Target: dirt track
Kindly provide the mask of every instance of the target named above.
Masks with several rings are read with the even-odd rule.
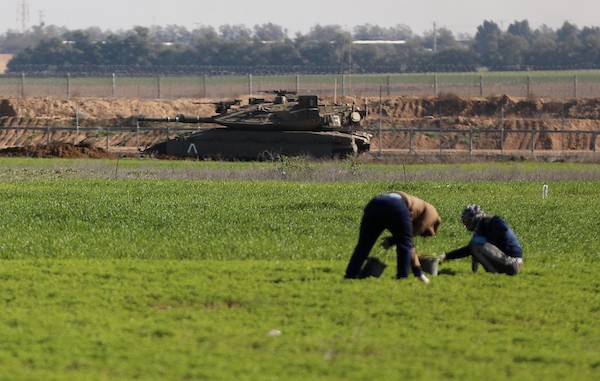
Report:
[[[367,107],[369,111],[365,126],[373,128],[380,125],[384,127],[436,128],[468,131],[473,128],[502,126],[507,132],[504,144],[506,150],[526,150],[531,145],[530,139],[522,134],[510,134],[511,131],[600,131],[600,98],[560,101],[549,99],[516,99],[505,96],[466,99],[447,94],[436,98],[402,97],[384,100],[380,111],[379,99],[366,99],[356,100],[358,106]],[[135,117],[139,115],[154,116],[174,116],[180,113],[207,116],[214,114],[213,106],[209,104],[197,104],[198,99],[181,99],[173,100],[85,98],[79,99],[32,98],[9,98],[0,100],[0,148],[14,147],[4,151],[4,155],[52,156],[32,147],[47,142],[44,133],[32,134],[25,138],[22,131],[2,127],[53,127],[135,127]],[[63,143],[60,149],[55,146],[49,148],[54,154],[99,157],[105,144],[102,136],[92,136],[88,132],[53,132],[52,143]],[[535,145],[541,149],[562,149],[590,151],[592,134],[570,134],[566,144],[559,134],[539,134]],[[111,146],[130,147],[133,153],[138,145],[147,146],[165,138],[159,134],[144,134],[141,142],[139,135],[125,132],[111,135]],[[422,134],[414,144],[420,149],[435,148],[437,143]],[[389,132],[384,137],[383,147],[393,147],[393,141],[398,137]],[[446,142],[446,149],[459,148],[459,142]],[[331,103],[333,99],[322,99]],[[345,99],[347,103],[355,100]]]

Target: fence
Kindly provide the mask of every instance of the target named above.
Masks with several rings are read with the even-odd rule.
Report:
[[[106,77],[89,77],[77,76],[51,77],[20,75],[14,76],[0,75],[0,97],[50,97],[65,98],[80,97],[169,99],[182,98],[232,98],[278,89],[317,94],[321,96],[358,96],[362,97],[377,96],[382,93],[386,96],[435,96],[441,93],[452,93],[462,97],[485,97],[501,94],[518,97],[546,97],[558,99],[600,96],[600,71],[579,71],[575,72],[541,72],[491,73],[485,74],[467,73],[413,74],[326,75],[322,74],[248,76],[182,76],[168,75],[121,77],[114,74]]]
[[[600,131],[534,130],[474,129],[469,130],[426,128],[376,128],[365,130],[373,135],[370,154],[391,156],[403,154],[459,153],[468,154],[483,153],[493,155],[520,153],[559,155],[576,155],[584,153],[597,155],[598,151]],[[100,128],[80,127],[1,127],[0,132],[0,148],[58,142],[78,144],[83,141],[116,152],[137,152],[158,141],[172,138],[176,135],[201,129],[186,127],[144,127],[139,125],[132,127],[104,127]],[[549,141],[557,141],[557,144],[548,144]]]

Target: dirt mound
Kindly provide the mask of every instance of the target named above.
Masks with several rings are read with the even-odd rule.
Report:
[[[31,127],[36,126],[67,127],[71,126],[90,127],[123,126],[127,127],[135,125],[135,118],[140,115],[151,116],[174,116],[181,113],[188,114],[211,115],[213,111],[213,105],[199,104],[193,99],[160,100],[148,99],[126,98],[111,98],[61,99],[49,97],[28,97],[24,98],[8,98],[0,100],[0,126],[16,126]]]
[[[51,143],[49,144],[24,146],[20,147],[11,147],[0,150],[0,157],[24,157],[47,158],[83,158],[106,159],[115,159],[120,156],[98,147],[94,147],[86,144],[56,143]]]
[[[430,131],[411,138],[414,149],[439,149],[441,142],[431,130],[451,130],[443,142],[445,149],[466,149],[469,131],[487,129],[503,131],[503,150],[526,150],[532,147],[531,136],[535,136],[535,148],[551,150],[574,150],[589,151],[596,147],[598,137],[592,133],[600,130],[600,98],[587,98],[568,100],[557,100],[541,98],[519,98],[502,95],[485,98],[464,98],[448,93],[433,97],[406,96],[384,99],[380,107],[379,98],[365,99],[323,97],[324,103],[355,103],[360,107],[367,107],[368,114],[363,127],[371,130],[383,128],[381,143],[384,149],[394,150],[406,147],[407,133],[398,133],[397,128]],[[179,114],[206,116],[215,115],[214,99],[202,99],[202,105],[195,99],[176,99],[172,100],[125,98],[85,98],[63,99],[47,97],[0,98],[0,147],[9,147],[0,152],[1,156],[66,157],[111,157],[107,147],[128,151],[150,146],[173,135],[156,130],[136,131],[136,118],[141,115],[156,117],[175,116]],[[489,135],[489,142],[479,136],[477,149],[498,150],[499,139]],[[89,128],[84,132],[63,129],[76,126]],[[108,131],[107,127],[127,127],[117,131]],[[378,149],[379,140],[375,139],[371,148]],[[63,143],[46,144],[50,140]],[[49,128],[57,128],[51,134]],[[561,131],[552,134],[547,131]]]

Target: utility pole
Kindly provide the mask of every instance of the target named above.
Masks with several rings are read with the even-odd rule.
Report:
[[[437,53],[437,35],[436,24],[434,21],[433,26],[433,52],[436,53]]]
[[[26,0],[22,0],[20,4],[17,7],[17,21],[20,22],[21,26],[22,33],[25,33],[27,29],[28,25],[29,17],[29,6]]]

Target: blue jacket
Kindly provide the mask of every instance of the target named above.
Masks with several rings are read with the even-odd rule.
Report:
[[[500,216],[484,216],[475,228],[473,233],[472,242],[482,243],[487,242],[491,243],[507,255],[513,257],[522,258],[522,247],[515,233],[505,221]],[[465,257],[471,254],[468,245],[445,254],[447,259],[455,259]]]

